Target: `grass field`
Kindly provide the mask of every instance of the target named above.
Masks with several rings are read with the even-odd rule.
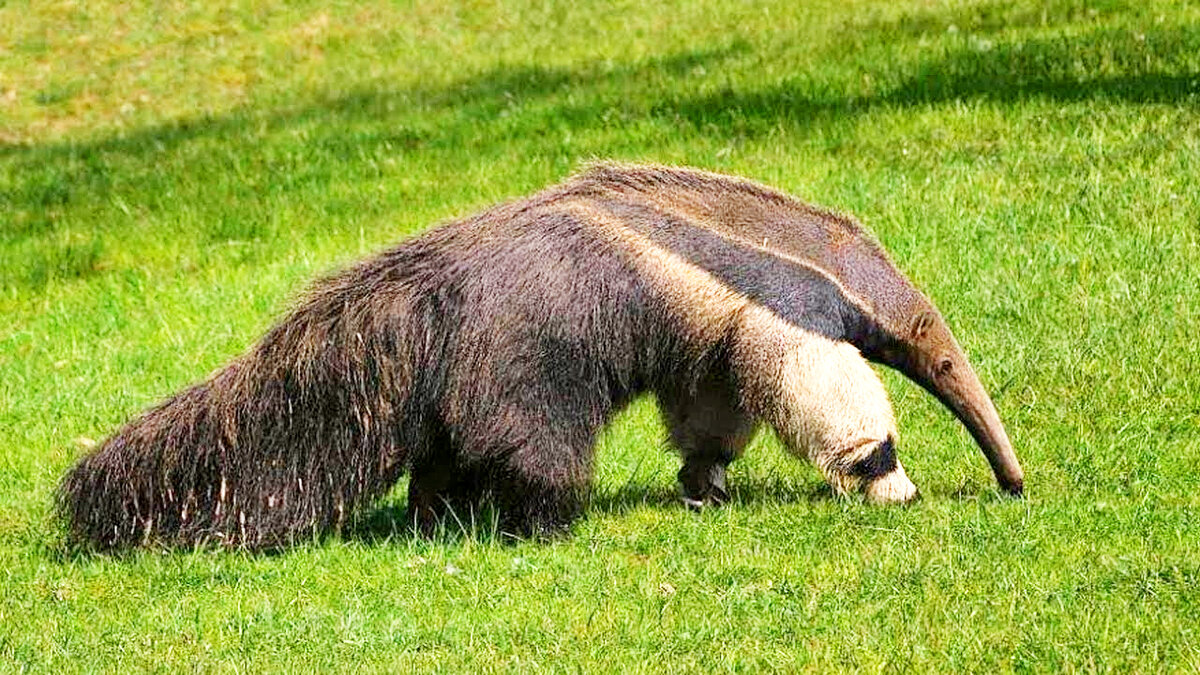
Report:
[[[697,672],[743,670],[1195,671],[1200,668],[1200,4],[1195,2],[850,0],[803,2],[463,2],[331,3],[299,2],[40,3],[8,0],[0,15],[0,671],[240,671],[361,670]],[[697,516],[674,502],[674,459],[652,401],[638,402],[603,437],[592,508],[563,543],[501,545],[483,523],[428,543],[402,532],[402,488],[347,534],[276,555],[148,551],[117,558],[68,554],[50,510],[53,488],[70,463],[131,415],[241,353],[313,278],[438,222],[558,181],[591,157],[678,163],[745,175],[860,217],[945,314],[995,398],[1027,473],[1027,499],[1003,499],[968,434],[929,397],[893,373],[883,373],[899,417],[902,458],[925,499],[905,509],[833,499],[813,468],[790,460],[765,433],[732,470],[735,503]]]

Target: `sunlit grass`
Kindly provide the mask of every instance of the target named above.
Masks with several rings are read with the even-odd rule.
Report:
[[[568,3],[5,3],[0,9],[0,665],[6,670],[513,670],[660,671],[765,670],[1198,670],[1200,454],[1200,346],[1200,5],[1186,2],[852,2]],[[442,220],[542,188],[596,157],[678,163],[745,175],[860,217],[942,309],[995,397],[1028,474],[1026,501],[1003,500],[971,439],[936,402],[898,376],[884,373],[900,422],[903,460],[925,498],[911,508],[885,509],[831,498],[813,470],[790,459],[766,433],[733,469],[734,504],[696,516],[673,503],[674,460],[651,401],[639,402],[601,440],[593,505],[567,542],[502,546],[481,521],[431,542],[410,539],[399,526],[400,491],[349,534],[269,557],[207,552],[145,552],[117,558],[65,557],[49,508],[55,483],[73,460],[135,412],[211,371],[246,348],[315,277]]]

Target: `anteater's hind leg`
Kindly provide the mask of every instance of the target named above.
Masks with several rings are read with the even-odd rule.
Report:
[[[558,453],[551,451],[539,451],[526,446],[507,454],[507,459],[468,465],[450,463],[414,465],[409,485],[409,520],[421,536],[430,537],[440,528],[468,527],[481,512],[485,500],[495,505],[499,513],[499,531],[501,535],[519,538],[551,538],[563,533],[581,513],[586,494],[586,478],[576,469],[568,467],[551,468],[546,466],[546,459]]]
[[[692,509],[725,503],[729,498],[726,486],[726,466],[740,456],[753,433],[757,422],[742,409],[736,388],[727,376],[716,373],[703,380],[694,392],[659,392],[659,399],[672,441],[681,453],[683,464],[678,476],[684,503]]]
[[[408,491],[407,520],[421,536],[431,537],[446,518],[449,505],[448,492],[455,480],[454,458],[450,453],[430,455],[415,461],[411,464]]]
[[[555,436],[547,429],[528,430],[523,443],[508,453],[498,468],[491,473],[488,489],[499,511],[500,534],[520,538],[554,538],[565,534],[571,524],[582,513],[587,497],[591,470],[590,443],[569,443]]]
[[[444,424],[439,421],[429,427],[423,447],[410,455],[407,522],[422,536],[430,537],[441,527],[456,527],[469,522],[482,497],[483,481],[482,472],[478,467],[466,465],[459,445],[455,443]]]
[[[541,400],[526,391],[514,389],[509,395],[522,402],[500,403],[488,408],[488,413],[464,416],[460,461],[476,468],[469,481],[446,486],[451,494],[468,493],[474,500],[485,496],[497,509],[500,535],[521,538],[549,538],[564,534],[583,509],[591,473],[591,458],[595,429],[590,417],[559,403],[551,387],[546,387],[537,392]]]
[[[772,424],[793,453],[811,458],[839,495],[861,489],[870,500],[880,502],[905,502],[917,497],[917,491],[896,459],[894,443],[896,432],[891,405],[881,381],[854,346],[796,328],[763,309],[751,308],[744,313],[733,343],[733,366],[747,409]]]
[[[454,528],[463,528],[473,521],[485,494],[488,474],[486,470],[453,463],[451,457],[438,460],[415,463],[411,470],[408,494],[408,520],[421,536],[430,537],[441,527]]]

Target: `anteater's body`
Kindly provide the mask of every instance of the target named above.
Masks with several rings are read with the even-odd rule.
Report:
[[[885,391],[863,356],[900,369],[934,393],[958,414],[984,448],[1004,488],[1020,492],[1022,476],[994,409],[939,315],[856,224],[748,181],[683,169],[602,165],[533,197],[435,229],[319,283],[303,302],[243,357],[132,421],[71,471],[60,490],[60,506],[76,539],[105,549],[147,543],[186,544],[207,541],[250,547],[274,546],[338,526],[355,508],[387,491],[405,471],[410,476],[409,513],[426,530],[450,508],[468,508],[487,493],[497,502],[503,530],[523,536],[561,530],[578,514],[589,481],[595,435],[633,396],[656,393],[685,462],[680,477],[689,504],[723,500],[725,465],[737,456],[759,422],[771,423],[794,452],[811,458],[839,492],[860,489],[877,501],[905,501],[917,492],[894,457],[894,421]]]

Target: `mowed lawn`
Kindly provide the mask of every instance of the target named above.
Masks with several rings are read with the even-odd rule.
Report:
[[[1200,666],[1200,3],[1149,0],[974,2],[923,0],[780,2],[299,2],[45,3],[17,0],[0,4],[0,671],[474,671],[701,672],[734,670],[1196,671]],[[129,417],[244,351],[317,277],[441,221],[553,184],[595,157],[683,164],[753,177],[816,203],[858,215],[946,316],[993,395],[1027,473],[1027,499],[1002,498],[982,456],[959,423],[915,385],[884,371],[901,427],[900,454],[924,499],[904,509],[833,498],[813,468],[789,457],[765,431],[732,470],[733,504],[695,515],[675,502],[673,457],[652,400],[635,403],[602,439],[591,507],[565,542],[501,544],[487,522],[466,523],[429,542],[405,533],[403,485],[346,533],[278,554],[146,551],[114,558],[69,552],[51,512],[54,487],[73,461]]]

